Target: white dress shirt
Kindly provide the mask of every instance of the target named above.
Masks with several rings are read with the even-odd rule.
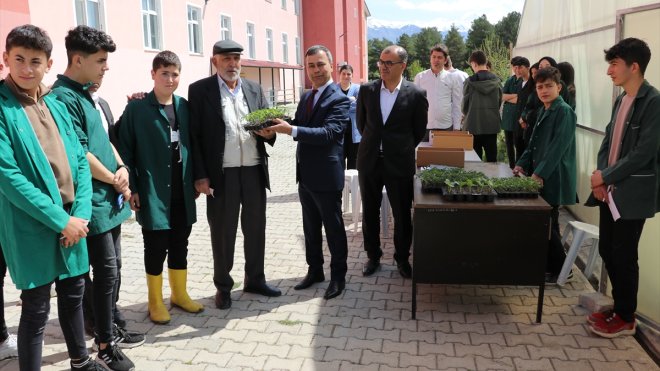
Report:
[[[391,93],[387,87],[386,89],[384,82],[381,83],[380,98],[380,107],[383,120],[383,125],[385,124],[393,108],[393,106],[399,93],[402,83],[404,77],[401,77],[400,81]]]
[[[217,76],[219,82],[222,111],[225,124],[225,143],[223,161],[223,168],[246,166],[255,166],[259,164],[259,156],[256,140],[252,134],[244,129],[244,117],[249,113],[249,109],[241,88],[241,80],[239,79],[236,88],[231,90],[221,77]]]
[[[427,129],[451,129],[460,130],[461,110],[461,104],[463,96],[463,83],[457,74],[453,74],[443,69],[436,75],[430,68],[416,75],[414,81],[417,86],[426,91],[429,104]]]
[[[93,92],[92,94],[91,92],[91,98],[92,98],[94,102],[95,108],[100,114],[102,122],[102,125],[106,134],[108,134],[109,128],[109,123],[108,123],[104,112],[99,103],[99,96],[97,92]]]

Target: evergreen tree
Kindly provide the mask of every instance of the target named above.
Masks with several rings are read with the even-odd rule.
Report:
[[[480,48],[488,36],[495,33],[494,27],[487,19],[485,14],[473,20],[470,30],[468,32],[466,43],[468,57],[471,52]]]
[[[502,42],[504,46],[508,48],[511,42],[511,46],[515,46],[516,38],[517,40],[518,31],[521,15],[519,12],[514,11],[509,13],[503,18],[494,26],[495,32]]]
[[[447,32],[444,39],[444,44],[448,47],[449,53],[451,57],[453,66],[458,69],[465,70],[468,66],[467,62],[466,49],[465,41],[459,32],[457,27],[453,23],[450,28]]]
[[[430,50],[433,46],[442,42],[442,36],[436,27],[427,27],[421,29],[421,31],[413,36],[415,40],[415,49],[414,58],[409,59],[409,66],[413,61],[418,60],[423,69],[430,69]]]

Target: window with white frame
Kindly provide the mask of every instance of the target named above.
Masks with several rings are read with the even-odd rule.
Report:
[[[295,15],[299,15],[300,13],[300,0],[293,0],[294,4],[294,13]]]
[[[248,57],[252,59],[256,59],[255,33],[255,26],[253,23],[247,22],[247,26],[246,33],[247,31],[248,49]]]
[[[286,33],[282,33],[282,47],[283,59],[283,63],[288,63],[288,36]]]
[[[296,35],[295,40],[295,47],[296,59],[296,63],[300,65],[301,63],[301,48],[299,36],[298,38]]]
[[[272,29],[267,28],[266,31],[266,38],[268,55],[268,59],[269,61],[273,61],[273,33]]]
[[[143,31],[144,47],[150,49],[160,49],[161,42],[160,21],[160,3],[156,0],[141,0]]]
[[[225,40],[232,39],[231,17],[226,15],[221,15],[221,40]]]
[[[75,0],[75,9],[77,25],[85,25],[100,30],[105,30],[104,17],[104,0]]]
[[[189,52],[191,53],[202,54],[202,36],[201,13],[201,8],[196,6],[188,5],[187,8],[188,39]]]
[[[287,8],[287,0],[281,0],[281,6],[283,10],[286,10]]]

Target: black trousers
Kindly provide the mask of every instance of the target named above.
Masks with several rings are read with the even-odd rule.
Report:
[[[523,132],[522,128],[511,131],[504,131],[505,135],[505,139],[507,154],[508,159],[510,168],[513,169],[516,163],[522,155],[526,147],[525,142],[523,136]]]
[[[484,160],[483,153],[485,151],[485,162],[497,162],[497,134],[482,134],[480,135],[473,135],[473,146],[475,151],[480,159]]]
[[[352,132],[352,125],[349,124],[347,130],[345,130],[344,134],[343,149],[344,161],[346,165],[345,169],[356,169],[357,152],[358,152],[359,143],[353,143]]]
[[[4,306],[4,279],[6,275],[7,271],[7,267],[3,252],[0,245],[0,303],[3,305],[0,309],[0,343],[5,341],[9,336],[8,331],[6,326]]]
[[[391,177],[384,175],[384,168],[383,159],[379,157],[375,170],[371,172],[364,171],[359,173],[359,179],[363,211],[362,228],[363,226],[364,247],[370,260],[379,260],[383,254],[380,242],[380,210],[382,199],[382,190],[384,185],[391,206],[394,222],[394,244],[395,248],[394,259],[398,262],[407,261],[410,255],[410,249],[412,241],[412,227],[411,210],[413,198],[413,177]]]
[[[331,258],[330,266],[331,270],[331,280],[335,281],[344,282],[347,269],[347,240],[341,208],[342,200],[342,191],[316,192],[309,189],[303,184],[299,184],[298,190],[302,211],[306,258],[309,272],[322,272],[324,261],[322,247],[322,227],[324,227]]]
[[[183,200],[175,201],[171,202],[170,216],[170,229],[162,230],[152,230],[142,229],[144,245],[144,263],[146,273],[150,275],[161,275],[163,268],[163,264],[167,257],[168,268],[173,269],[187,269],[188,239],[193,226],[187,225],[185,207]]]
[[[121,225],[118,226],[105,233],[89,237],[88,242],[88,251],[90,263],[94,271],[94,283],[89,273],[84,275],[85,281],[85,294],[83,297],[83,315],[86,321],[93,324],[95,331],[99,336],[99,340],[104,343],[110,341],[112,334],[112,323],[117,312],[117,300],[119,300],[119,287],[121,283],[121,277],[120,273],[121,265]],[[114,259],[116,276],[112,290],[111,304],[110,313],[107,313],[104,307],[107,304],[105,294],[97,295],[93,287],[98,287],[103,286],[102,291],[108,290],[103,281],[103,276],[110,274],[110,259]],[[90,241],[95,251],[89,251]],[[107,322],[109,316],[110,320],[110,326],[109,328]],[[101,309],[96,309],[97,306],[103,306]],[[96,280],[97,274],[99,275],[99,281]],[[101,312],[101,317],[96,315]],[[103,269],[104,273],[99,272]]]
[[[546,272],[550,273],[551,275],[556,276],[560,273],[566,257],[566,254],[563,246],[561,242],[561,236],[558,219],[559,217],[559,206],[553,206],[552,205],[551,216],[551,232],[547,257]]]
[[[44,331],[47,322],[50,309],[50,290],[52,283],[21,291],[22,308],[18,331],[19,368],[23,371],[37,371],[41,369],[42,352]],[[59,320],[66,344],[69,356],[73,360],[86,359],[88,355],[84,336],[82,306],[82,301],[84,290],[84,280],[82,275],[61,280],[55,279]]]
[[[92,268],[93,278],[92,287],[93,285],[92,298],[93,308],[95,323],[95,331],[97,335],[97,340],[101,343],[109,343],[112,339],[113,307],[115,304],[115,298],[117,294],[117,261],[116,252],[121,249],[118,246],[120,242],[120,225],[111,230],[95,235],[87,237],[87,246],[90,264]]]
[[[259,285],[265,282],[264,266],[265,248],[266,206],[266,190],[265,181],[261,165],[246,167],[233,167],[224,169],[223,183],[219,189],[215,189],[215,197],[207,196],[207,216],[210,229],[214,263],[214,283],[217,291],[230,292],[235,282],[230,274],[233,267],[236,238],[240,212],[241,228],[244,240],[245,272],[244,285]]]
[[[605,264],[612,286],[612,294],[614,301],[614,312],[627,322],[631,322],[635,319],[634,315],[637,307],[637,297],[639,282],[638,245],[646,219],[625,220],[621,219],[614,221],[607,205],[600,205],[599,252]]]

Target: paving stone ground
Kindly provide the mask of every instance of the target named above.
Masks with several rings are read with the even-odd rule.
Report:
[[[293,287],[306,273],[300,207],[297,194],[294,163],[295,143],[288,137],[280,137],[270,153],[271,192],[268,198],[266,273],[269,283],[284,291],[280,298],[268,298],[242,292],[244,258],[240,233],[237,242],[234,278],[237,284],[232,293],[233,305],[230,310],[215,309],[210,240],[203,198],[197,201],[198,222],[194,225],[189,248],[189,293],[207,307],[203,313],[194,315],[171,308],[172,320],[169,325],[154,325],[147,318],[147,293],[143,264],[142,240],[139,225],[132,220],[123,225],[123,261],[120,305],[131,330],[146,332],[148,338],[143,346],[125,351],[140,370],[445,370],[660,370],[632,337],[609,340],[591,335],[585,321],[586,310],[578,306],[578,295],[592,291],[583,276],[561,288],[546,288],[543,324],[534,324],[538,289],[534,287],[498,286],[425,285],[419,287],[417,320],[411,320],[411,281],[400,278],[392,262],[393,244],[391,238],[383,240],[383,269],[372,277],[363,277],[360,270],[366,258],[360,229],[354,234],[349,213],[345,215],[349,247],[347,283],[345,293],[329,302],[322,299],[326,284],[318,284],[307,290],[294,291]],[[51,300],[51,316],[45,332],[44,370],[68,370],[68,356],[57,318],[56,298]],[[5,310],[9,332],[16,333],[20,314],[19,293],[7,277]],[[0,370],[18,370],[17,360],[0,361]],[[169,287],[165,279],[165,298],[169,298]]]

